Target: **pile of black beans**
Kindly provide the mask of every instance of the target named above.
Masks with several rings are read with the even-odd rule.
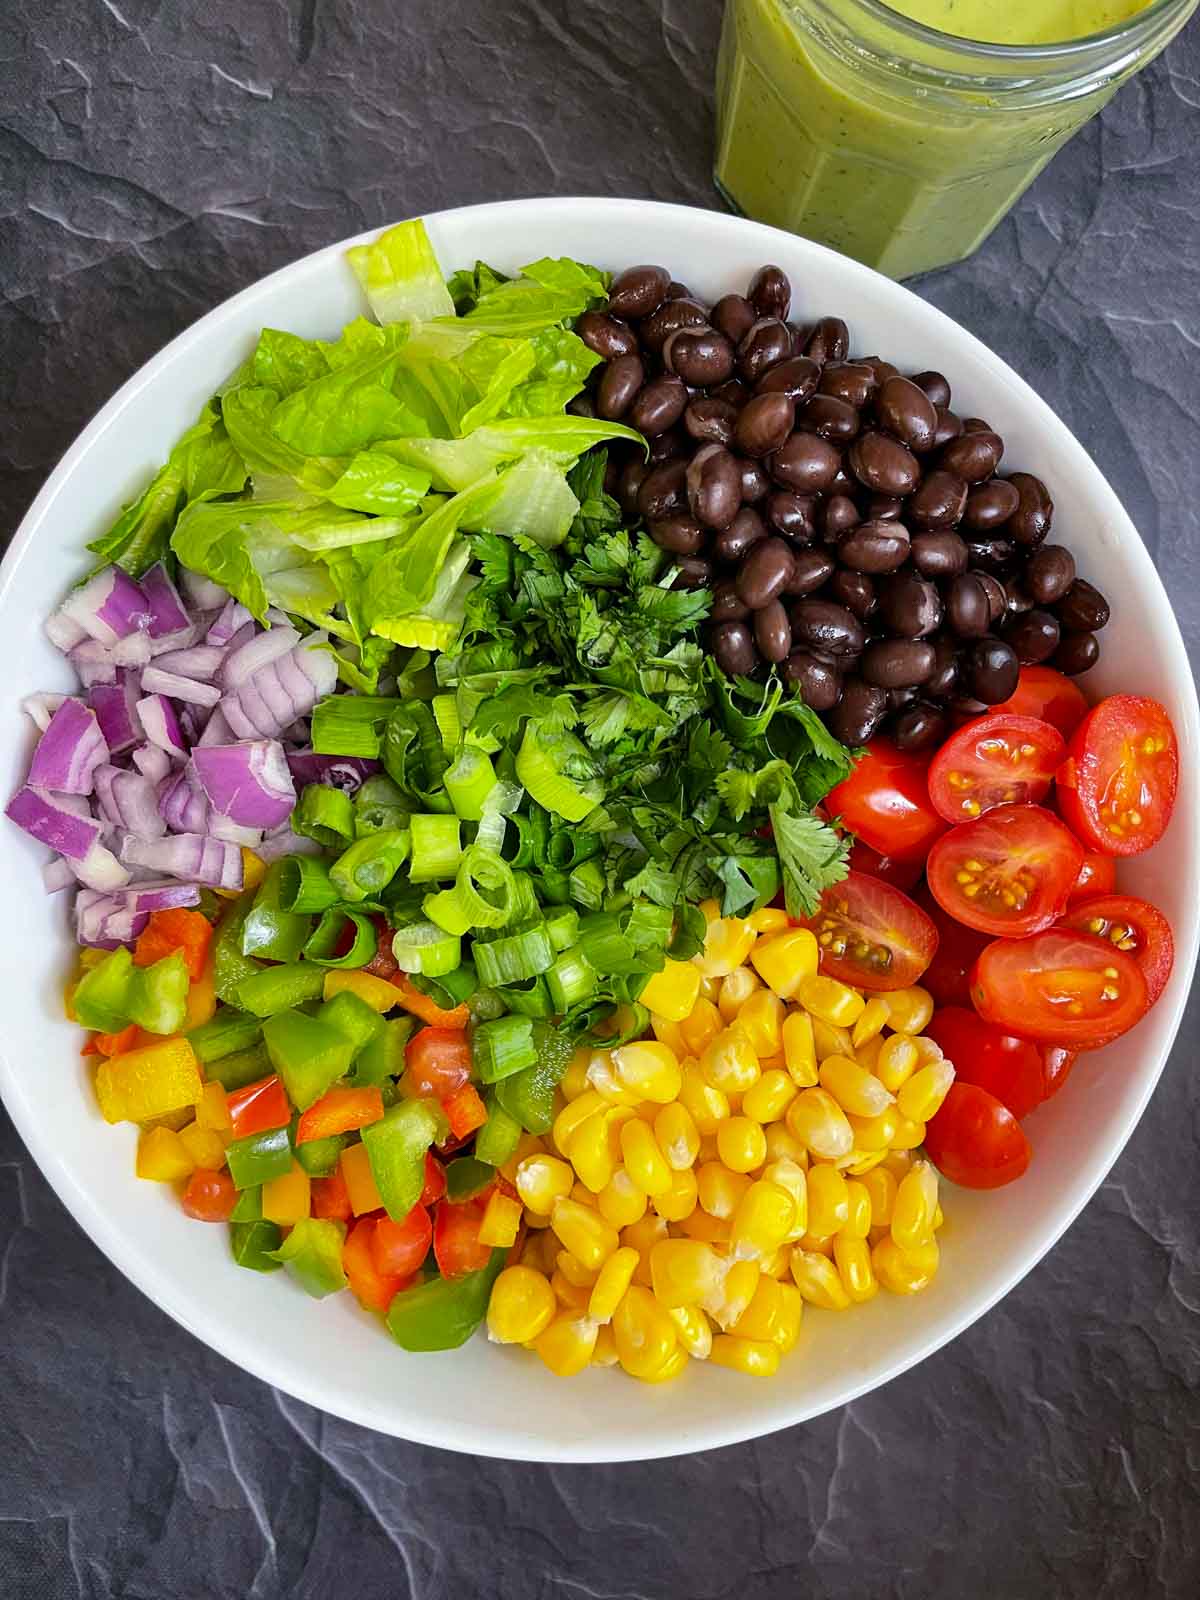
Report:
[[[953,714],[978,714],[1014,693],[1020,664],[1046,662],[1071,675],[1093,666],[1110,608],[1062,545],[1047,543],[1054,508],[1045,483],[1027,472],[998,476],[1005,443],[985,420],[955,414],[948,380],[933,370],[905,376],[878,355],[851,358],[848,325],[832,315],[805,326],[789,319],[792,286],[781,268],[764,265],[743,295],[732,293],[706,308],[661,266],[639,265],[615,277],[606,309],[586,312],[575,331],[604,360],[570,410],[628,424],[646,436],[650,454],[612,447],[607,486],[630,518],[643,517],[652,538],[678,560],[680,586],[711,588],[714,597],[706,644],[726,673],[760,675],[776,666],[844,743],[857,744],[885,730],[906,750],[931,748],[945,736]]]

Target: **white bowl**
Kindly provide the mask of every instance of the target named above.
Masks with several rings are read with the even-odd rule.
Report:
[[[1175,975],[1155,1010],[1128,1037],[1079,1065],[1066,1090],[1027,1125],[1036,1152],[1028,1175],[1007,1189],[980,1195],[947,1187],[941,1273],[929,1291],[911,1300],[882,1295],[845,1315],[808,1311],[799,1347],[765,1383],[694,1363],[685,1379],[656,1388],[595,1368],[569,1382],[552,1378],[529,1352],[489,1346],[481,1335],[460,1352],[421,1356],[402,1353],[348,1295],[316,1303],[281,1274],[264,1277],[234,1267],[224,1231],[187,1220],[172,1190],[134,1178],[135,1129],[101,1122],[79,1054],[80,1032],[62,1019],[61,992],[71,946],[62,899],[44,896],[38,871],[45,853],[12,826],[0,827],[0,868],[13,893],[0,929],[0,1090],[19,1131],[61,1200],[109,1258],[168,1314],[231,1360],[296,1397],[361,1424],[412,1440],[487,1455],[572,1463],[661,1457],[732,1443],[816,1416],[891,1379],[954,1337],[1010,1290],[1064,1231],[1116,1161],[1158,1079],[1182,1014],[1197,952],[1200,719],[1185,650],[1166,595],[1135,529],[1093,462],[1054,414],[996,355],[908,290],[835,253],[788,234],[728,216],[647,202],[571,199],[518,201],[444,212],[427,221],[445,271],[484,259],[508,270],[546,254],[578,256],[606,267],[662,260],[707,298],[743,287],[758,264],[775,260],[792,276],[799,318],[838,312],[851,324],[855,351],[881,353],[905,370],[940,369],[950,377],[960,409],[989,417],[1007,440],[1006,465],[1044,476],[1056,502],[1055,536],[1076,551],[1082,571],[1115,602],[1099,665],[1086,680],[1090,696],[1121,689],[1153,695],[1167,704],[1182,743],[1182,780],[1174,823],[1162,845],[1121,869],[1122,885],[1155,901],[1169,917],[1178,940]],[[285,268],[216,309],[168,346],[120,390],[67,453],[22,524],[0,572],[0,721],[5,795],[22,780],[33,738],[18,702],[29,691],[70,687],[63,659],[45,642],[40,623],[84,567],[82,548],[140,487],[203,402],[250,351],[263,324],[330,338],[363,307],[339,244]]]

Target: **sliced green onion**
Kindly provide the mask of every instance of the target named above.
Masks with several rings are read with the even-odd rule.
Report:
[[[606,885],[603,868],[599,861],[590,858],[571,871],[569,878],[569,890],[571,899],[588,911],[599,911],[604,899]]]
[[[501,858],[476,843],[464,850],[457,870],[455,892],[471,914],[473,926],[480,928],[501,927],[512,922],[517,891],[513,871]]]
[[[354,837],[362,837],[369,833],[385,830],[401,830],[406,828],[413,808],[406,800],[402,792],[392,780],[383,774],[376,774],[366,779],[354,799]]]
[[[377,894],[388,886],[409,854],[410,838],[408,830],[380,830],[359,839],[347,848],[330,869],[329,877],[345,901],[358,901]]]
[[[552,1017],[554,1012],[545,978],[538,976],[528,980],[483,993],[494,993],[503,1007],[514,1013],[531,1018],[542,1019]],[[472,1007],[474,1014],[475,1008],[474,1001]]]
[[[595,776],[594,764],[585,746],[573,735],[565,731],[543,736],[537,724],[532,720],[527,723],[521,747],[516,760],[516,775],[533,800],[550,812],[570,822],[582,822],[603,798],[603,786]]]
[[[579,928],[579,948],[591,967],[601,976],[627,971],[636,956],[634,945],[622,930],[617,917],[610,913],[596,913],[581,920]]]
[[[292,856],[282,859],[279,877],[279,903],[285,911],[300,913],[320,912],[339,902],[344,897],[331,880],[328,868],[324,862],[311,856]]]
[[[534,882],[527,872],[513,872],[513,897],[509,917],[511,923],[522,923],[540,915],[540,908]]]
[[[295,832],[312,838],[327,848],[343,848],[354,836],[354,806],[350,796],[340,789],[327,785],[314,783],[306,786],[293,813],[291,826]]]
[[[545,975],[545,981],[556,1014],[563,1014],[576,1004],[591,997],[597,989],[597,976],[578,946],[560,953]]]
[[[639,951],[649,949],[664,950],[671,937],[673,914],[671,908],[660,906],[646,900],[638,900],[622,918],[623,930]]]
[[[367,914],[339,907],[326,910],[303,948],[305,958],[325,967],[341,969],[355,969],[366,965],[375,956],[378,946],[378,937],[374,926]],[[350,949],[340,956],[334,953],[342,940],[348,924],[353,928],[354,935]]]
[[[548,935],[555,950],[560,952],[569,948],[577,942],[579,927],[579,916],[573,907],[566,906],[549,912],[545,918]]]
[[[498,856],[503,856],[505,842],[508,832],[508,820],[502,813],[485,809],[484,813],[479,821],[476,831],[475,842]]]
[[[443,781],[455,812],[460,819],[478,822],[483,817],[487,800],[497,782],[495,771],[487,753],[469,744],[463,747],[457,758],[443,775]]]
[[[426,921],[408,925],[395,933],[392,944],[393,956],[401,970],[407,973],[439,978],[455,971],[461,964],[461,939],[449,934],[432,922]]]
[[[431,701],[431,708],[445,750],[452,751],[460,741],[462,734],[456,695],[451,693],[436,694]]]
[[[471,931],[472,921],[469,911],[455,888],[448,888],[435,892],[427,893],[424,897],[421,908],[426,918],[435,923],[447,933],[460,937]]]
[[[402,702],[393,697],[338,694],[326,697],[317,704],[312,717],[311,734],[313,749],[320,754],[355,756],[375,758],[380,754],[382,731],[388,717]]]
[[[602,847],[601,836],[594,834],[577,829],[557,829],[550,836],[546,852],[546,864],[561,871],[568,871],[599,853]]]
[[[485,987],[497,987],[522,981],[545,972],[553,964],[554,954],[544,923],[539,922],[521,931],[486,942],[476,941],[474,945],[474,957],[480,981]]]
[[[507,1008],[504,998],[495,990],[478,988],[470,998],[468,1004],[472,1018],[479,1022],[489,1021],[504,1014]]]
[[[549,832],[549,824],[546,812],[539,806],[533,806],[529,815],[513,814],[512,819],[517,835],[517,845],[509,864],[516,868],[542,867],[544,861]]]
[[[571,878],[569,874],[550,867],[545,867],[539,877],[539,889],[542,900],[547,903],[557,905],[566,905],[571,898]]]
[[[482,1083],[494,1083],[535,1063],[538,1055],[533,1043],[532,1024],[527,1016],[509,1015],[481,1024],[474,1029],[471,1038],[472,1058]]]
[[[453,878],[457,871],[462,852],[459,818],[454,815],[418,813],[411,816],[412,859],[408,877],[412,883],[436,881]]]

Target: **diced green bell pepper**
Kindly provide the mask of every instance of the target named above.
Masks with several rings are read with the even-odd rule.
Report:
[[[148,1032],[164,1036],[179,1032],[185,1019],[190,977],[186,960],[181,950],[176,951],[145,968],[135,968],[130,980],[128,999],[129,1019]]]
[[[496,1249],[487,1267],[454,1279],[437,1278],[398,1293],[392,1300],[386,1319],[389,1332],[402,1348],[415,1352],[429,1352],[459,1348],[471,1336],[485,1315],[492,1288],[504,1264],[506,1253],[503,1249]]]
[[[352,1044],[355,1058],[375,1039],[384,1032],[387,1025],[383,1017],[372,1007],[350,990],[340,990],[316,1012],[318,1020],[332,1029]]]
[[[252,956],[279,962],[296,962],[311,931],[311,917],[284,910],[280,902],[280,878],[285,858],[280,858],[269,866],[242,927],[241,952],[243,956]]]
[[[475,1154],[478,1161],[483,1162],[494,1168],[500,1166],[511,1157],[517,1148],[523,1131],[521,1123],[504,1109],[492,1093],[487,1097],[488,1111],[488,1120],[477,1132],[475,1142]]]
[[[239,984],[236,990],[236,1004],[260,1018],[266,1018],[284,1010],[321,998],[323,993],[325,974],[321,967],[308,963],[298,962],[258,970]]]
[[[536,1064],[537,1051],[533,1041],[532,1023],[528,1017],[511,1014],[501,1018],[478,1024],[471,1034],[472,1059],[482,1083],[493,1083]]]
[[[237,1264],[250,1270],[264,1273],[279,1270],[282,1264],[275,1254],[280,1248],[282,1241],[281,1229],[277,1224],[263,1219],[244,1222],[231,1222],[230,1232],[232,1253]]]
[[[496,1182],[495,1168],[471,1156],[460,1156],[450,1161],[446,1167],[447,1199],[455,1204],[471,1199]]]
[[[495,1084],[496,1095],[501,1106],[529,1132],[540,1135],[550,1131],[554,1117],[554,1091],[566,1070],[575,1049],[573,1042],[551,1024],[535,1020],[532,1024],[534,1044],[538,1053],[536,1064]]]
[[[285,1010],[267,1019],[264,1025],[264,1042],[273,1067],[280,1076],[292,1104],[301,1111],[308,1109],[340,1077],[349,1069],[355,1047],[345,1036],[317,1018],[306,1016],[297,1010]]]
[[[296,1145],[295,1156],[299,1164],[310,1176],[318,1177],[330,1176],[336,1168],[341,1151],[349,1141],[349,1134],[339,1134],[306,1141]]]
[[[262,1209],[261,1186],[253,1185],[240,1191],[229,1219],[231,1223],[244,1223],[262,1220]]]
[[[246,894],[231,905],[217,927],[213,943],[214,985],[218,998],[231,1003],[239,982],[260,970],[258,963],[245,956],[242,951],[243,928],[252,906],[252,897]]]
[[[280,1247],[271,1253],[272,1259],[284,1265],[311,1297],[320,1298],[346,1287],[347,1281],[342,1265],[342,1247],[346,1231],[344,1224],[331,1220],[308,1217],[298,1221]]]
[[[72,1004],[76,1018],[83,1027],[107,1033],[117,1033],[129,1024],[128,997],[130,982],[134,971],[132,953],[122,946],[85,973],[75,989]]]
[[[404,1054],[407,1043],[413,1032],[414,1024],[410,1016],[383,1021],[383,1029],[358,1053],[349,1077],[354,1086],[383,1085],[387,1080],[400,1076],[405,1068]]]
[[[186,1036],[199,1060],[206,1065],[236,1052],[248,1049],[261,1039],[261,1019],[223,1005],[210,1021],[190,1030]]]
[[[220,1082],[228,1093],[268,1076],[272,1070],[271,1063],[264,1044],[260,1041],[253,1046],[205,1063],[204,1070],[206,1078]]]
[[[253,1134],[230,1143],[225,1150],[230,1175],[239,1190],[265,1183],[290,1171],[292,1159],[292,1146],[289,1128],[276,1128]]]
[[[426,1152],[445,1131],[445,1120],[435,1102],[404,1099],[389,1107],[382,1119],[362,1129],[362,1140],[367,1149],[372,1175],[389,1216],[397,1222],[403,1221],[419,1199],[424,1183]]]

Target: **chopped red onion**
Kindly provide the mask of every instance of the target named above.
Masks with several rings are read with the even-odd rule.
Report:
[[[177,674],[163,671],[157,667],[149,666],[142,673],[141,682],[145,694],[164,694],[182,702],[209,707],[215,705],[221,698],[220,690],[207,684],[203,684]]]
[[[271,626],[282,626],[287,627],[291,626],[291,619],[282,608],[275,606],[270,606],[265,613],[266,622]]]
[[[340,789],[351,795],[357,792],[366,778],[379,771],[380,763],[371,759],[318,754],[310,748],[289,753],[287,759],[293,779],[299,789],[311,784],[322,784]]]
[[[259,631],[256,623],[252,619],[239,627],[231,637],[226,647],[225,659],[228,660],[231,655],[258,636]]]
[[[55,712],[34,753],[27,780],[31,787],[77,795],[87,795],[93,791],[95,767],[108,760],[109,751],[95,713],[76,698],[68,697]]]
[[[221,663],[224,652],[220,647],[209,645],[197,645],[186,649],[174,650],[154,658],[154,670],[173,673],[189,678],[207,682],[212,680]]]
[[[136,709],[138,694],[136,679],[130,671],[122,670],[118,683],[110,685],[95,684],[89,692],[89,700],[112,755],[121,753],[135,745],[143,736]]]
[[[40,732],[45,732],[54,714],[66,699],[65,695],[46,692],[40,692],[26,697],[21,703],[22,708],[32,719]]]
[[[210,810],[205,831],[209,837],[252,849],[257,849],[263,837],[262,829],[237,824],[215,812]]]
[[[337,665],[335,657],[328,647],[328,634],[318,631],[309,635],[295,653],[295,659],[316,690],[318,699],[333,692],[337,683]]]
[[[44,623],[44,631],[52,643],[63,653],[68,652],[88,637],[87,631],[60,609],[49,616]]]
[[[143,667],[150,661],[152,654],[152,643],[148,633],[139,632],[130,635],[116,643],[111,650],[112,659],[115,665],[123,667]]]
[[[285,656],[269,664],[222,698],[221,705],[232,730],[238,738],[276,738],[296,720],[309,714],[320,697],[332,691],[337,679],[337,666],[324,633],[314,633]]]
[[[235,634],[247,624],[253,625],[253,618],[247,608],[231,597],[208,629],[204,639],[207,644],[223,647],[228,646]]]
[[[166,824],[172,831],[180,833],[207,833],[209,817],[208,802],[189,766],[163,780],[158,789],[158,806]]]
[[[130,873],[104,845],[96,841],[81,860],[72,860],[71,865],[76,877],[80,883],[91,889],[105,891],[111,891],[125,886],[130,880]]]
[[[96,768],[96,791],[102,815],[106,821],[141,838],[159,838],[166,832],[167,824],[160,812],[155,785],[141,773],[106,764]]]
[[[171,769],[171,761],[165,749],[154,744],[144,743],[135,748],[132,754],[132,760],[135,767],[156,786],[169,776]]]
[[[217,705],[209,717],[199,738],[195,741],[196,747],[204,747],[234,742],[235,736],[226,719],[220,704]]]
[[[127,834],[121,846],[121,859],[127,865],[143,865],[188,882],[197,882],[224,889],[240,889],[243,885],[243,864],[239,847],[191,831],[157,840],[141,840]]]
[[[265,838],[256,848],[256,853],[264,862],[269,863],[280,857],[291,855],[321,855],[322,848],[317,841],[297,834],[287,827]]]
[[[169,698],[160,694],[151,694],[136,702],[137,714],[148,740],[171,756],[185,757],[187,753],[177,716]]]
[[[179,721],[185,744],[190,749],[197,743],[201,732],[207,721],[205,709],[194,704],[183,703],[179,708]]]
[[[190,626],[192,620],[185,608],[174,584],[162,563],[158,563],[147,571],[139,581],[146,599],[150,617],[148,632],[152,638],[158,639]]]
[[[139,913],[116,894],[109,894],[89,889],[82,889],[77,896],[75,906],[76,935],[78,943],[96,948],[115,949],[118,945],[135,941],[144,929],[149,917],[149,912]]]
[[[97,683],[110,684],[116,681],[117,668],[111,650],[95,640],[86,638],[68,652],[68,658],[85,688],[89,688]]]
[[[221,687],[227,691],[236,690],[242,683],[255,676],[278,658],[289,653],[300,641],[300,635],[296,629],[286,626],[279,626],[258,634],[238,648],[231,648],[222,664],[218,677]]]
[[[70,594],[60,610],[90,636],[110,646],[138,631],[148,628],[151,618],[146,596],[136,582],[120,568],[111,565],[95,575]]]
[[[203,575],[186,568],[181,567],[180,571],[181,583],[188,602],[197,611],[216,610],[223,606],[229,598],[228,592],[222,587]]]
[[[62,855],[57,855],[42,867],[42,873],[45,889],[48,894],[54,894],[75,886],[76,880],[69,862]]]
[[[283,748],[276,740],[262,740],[218,746],[196,747],[190,764],[213,809],[242,827],[267,830],[287,822],[295,805],[296,794]]]
[[[186,627],[170,634],[154,639],[147,635],[150,659],[155,659],[169,652],[189,648],[201,640],[205,631],[204,627],[198,623],[191,623]]]

